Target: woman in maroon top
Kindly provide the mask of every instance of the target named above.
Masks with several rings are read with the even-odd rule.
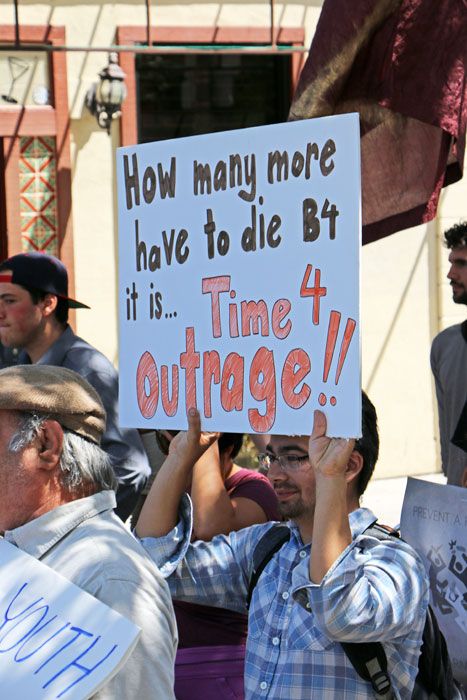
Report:
[[[247,633],[247,615],[225,609],[198,605],[174,600],[174,604],[179,634],[179,643],[175,666],[175,694],[178,700],[237,700],[244,698],[243,670],[245,645]],[[234,464],[234,460],[242,444],[242,434],[224,433],[205,453],[193,467],[191,484],[189,490],[193,505],[193,538],[208,541],[218,534],[231,532],[253,524],[280,519],[276,496],[267,478],[261,474]]]

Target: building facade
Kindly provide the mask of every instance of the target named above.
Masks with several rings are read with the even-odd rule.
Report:
[[[295,86],[320,13],[321,0],[275,2],[155,3],[130,0],[118,3],[33,2],[0,0],[0,257],[31,249],[47,251],[62,258],[70,271],[71,293],[93,308],[75,312],[72,321],[78,333],[118,364],[118,235],[115,158],[117,146],[285,121]],[[433,222],[365,246],[362,253],[362,384],[377,406],[381,431],[380,476],[429,473],[439,469],[436,404],[429,363],[430,342],[437,332],[464,317],[463,307],[453,305],[446,275],[448,254],[442,246],[442,231],[465,216],[466,184],[462,181],[444,191],[437,218]],[[112,48],[117,47],[120,67],[124,70],[127,93],[120,119],[114,120],[108,135],[85,106],[85,95],[98,78]]]

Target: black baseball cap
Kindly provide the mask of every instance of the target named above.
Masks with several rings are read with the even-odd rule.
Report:
[[[7,282],[37,289],[54,295],[67,301],[70,308],[90,308],[89,306],[73,299],[68,296],[68,276],[66,267],[61,261],[53,256],[38,252],[29,252],[15,255],[7,259],[0,264],[0,282]]]

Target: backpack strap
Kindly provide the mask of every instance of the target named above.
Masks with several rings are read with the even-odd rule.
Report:
[[[381,540],[387,539],[393,537],[400,539],[400,533],[399,529],[395,529],[388,526],[382,524],[376,521],[374,521],[369,527],[364,530],[362,534],[367,534]]]
[[[433,609],[428,605],[425,621],[422,644],[418,664],[418,670],[412,695],[412,700],[425,700],[429,698],[433,700],[465,700],[465,696],[460,686],[452,676],[452,669],[445,639],[439,627]],[[375,691],[375,698],[394,698],[391,683],[387,673],[387,661],[383,646],[379,643],[340,643],[355,669],[360,676],[370,681]],[[400,538],[400,532],[375,521],[363,532],[382,540],[392,537]],[[390,694],[378,694],[386,688],[386,678]]]
[[[250,578],[246,602],[246,608],[249,609],[253,591],[263,570],[274,555],[290,538],[290,528],[284,523],[277,522],[273,525],[260,539],[256,545],[253,554],[253,565],[252,574]]]
[[[391,682],[387,673],[387,658],[383,646],[377,642],[365,642],[361,643],[341,642],[341,646],[357,672],[363,679],[370,682],[374,691],[374,696],[376,700],[394,700],[395,696],[393,691]]]
[[[467,700],[461,688],[453,678],[449,657],[444,638],[438,627],[436,618],[430,606],[428,607],[423,637],[422,653],[419,658],[419,669],[412,698],[429,698],[427,688],[433,689],[432,698],[441,698],[445,700]],[[395,696],[390,679],[387,673],[387,658],[382,644],[378,642],[367,642],[357,643],[341,642],[341,646],[358,674],[373,686],[375,700],[394,700]],[[260,538],[253,552],[253,569],[249,584],[246,607],[249,608],[253,591],[264,569],[273,556],[290,538],[290,528],[284,523],[276,523]],[[400,537],[399,531],[374,521],[364,532],[369,535],[381,540]]]
[[[371,683],[374,691],[376,700],[394,700],[395,696],[393,692],[391,682],[387,673],[387,659],[383,646],[379,643],[340,643],[358,674],[365,680]],[[248,611],[250,605],[253,591],[263,571],[276,552],[290,539],[290,528],[284,523],[275,523],[258,541],[253,552],[253,567],[248,589],[246,605]],[[372,536],[382,540],[393,536],[399,537],[398,532],[375,521],[364,531]]]
[[[382,644],[378,642],[363,642],[359,643],[341,642],[342,647],[357,673],[365,680],[370,682],[374,691],[375,700],[394,700],[395,696],[390,678],[387,673],[387,658]],[[400,538],[399,531],[374,521],[362,534],[366,534],[374,537],[380,540],[390,539],[391,537]]]
[[[418,674],[416,680],[413,698],[424,697],[416,694],[417,687],[435,689],[434,697],[450,700],[465,700],[465,695],[460,685],[453,677],[452,668],[446,641],[438,625],[435,613],[429,604],[427,611],[423,635],[423,640],[418,667]]]

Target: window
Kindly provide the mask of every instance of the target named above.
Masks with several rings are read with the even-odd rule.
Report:
[[[290,104],[292,73],[290,54],[203,54],[182,53],[178,54],[137,54],[135,64],[139,143],[282,122],[286,120]]]

